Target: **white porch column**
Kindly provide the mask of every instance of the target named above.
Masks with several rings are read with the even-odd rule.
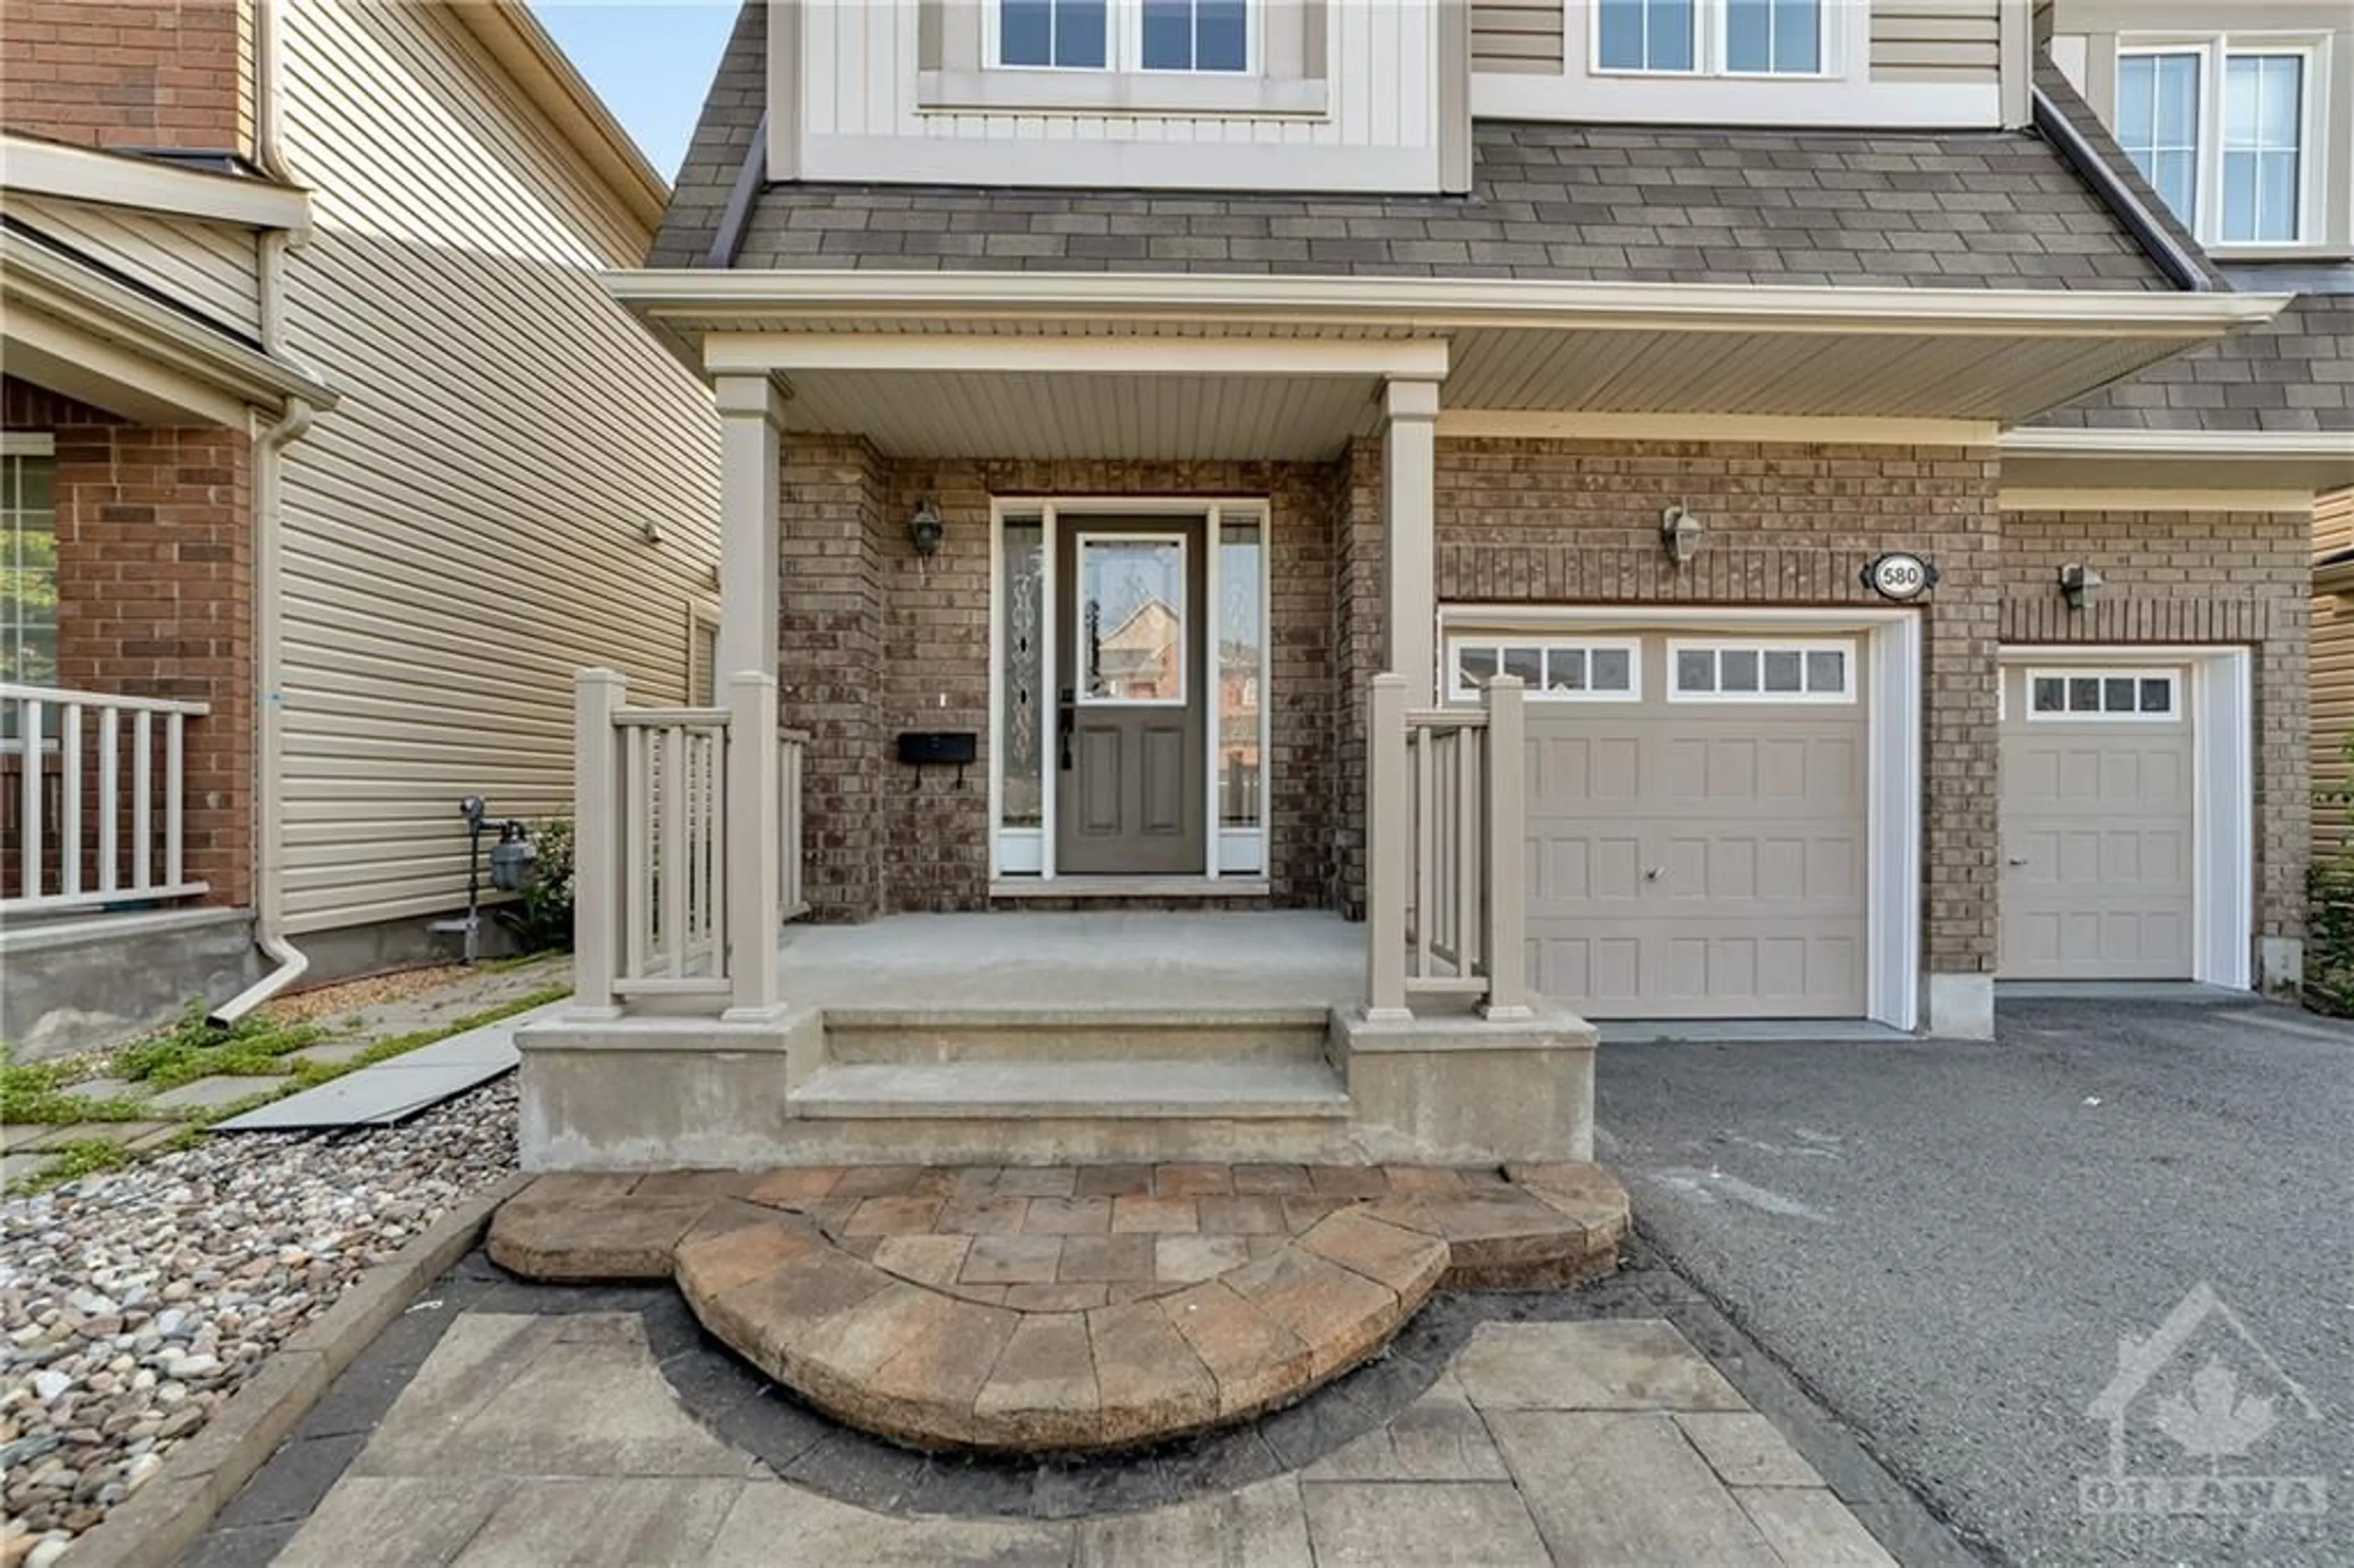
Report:
[[[1385,551],[1386,671],[1405,676],[1409,706],[1428,706],[1436,701],[1435,486],[1435,434],[1439,401],[1437,379],[1391,379],[1386,384],[1383,503]]]
[[[776,679],[779,601],[779,470],[786,396],[767,374],[722,374],[715,379],[716,406],[722,420],[722,532],[720,570],[721,618],[716,648],[715,687],[724,689],[727,676],[748,671]]]

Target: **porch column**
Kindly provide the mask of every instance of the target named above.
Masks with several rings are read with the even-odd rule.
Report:
[[[1437,379],[1393,379],[1386,382],[1384,456],[1384,501],[1386,647],[1384,669],[1406,677],[1408,705],[1427,706],[1436,702],[1435,573],[1435,433],[1439,403]]]
[[[725,691],[727,677],[748,670],[776,679],[779,610],[779,439],[787,397],[767,374],[723,374],[715,379],[716,404],[722,423],[722,469],[720,586],[721,616],[716,645],[715,689]]]

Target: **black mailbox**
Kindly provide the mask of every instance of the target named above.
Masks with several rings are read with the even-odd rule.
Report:
[[[901,732],[897,737],[897,757],[901,763],[917,767],[944,766],[961,768],[975,763],[977,757],[977,732]]]

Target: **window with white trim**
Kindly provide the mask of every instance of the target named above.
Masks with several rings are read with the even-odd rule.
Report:
[[[2113,125],[2118,143],[2179,220],[2203,243],[2219,247],[2297,245],[2311,238],[2317,115],[2321,96],[2320,57],[2311,43],[2242,35],[2132,41],[2118,50]]]
[[[1596,0],[1592,45],[1593,68],[1598,72],[1681,75],[1771,76],[1819,76],[1829,72],[1829,6],[1821,0]]]
[[[1853,644],[1847,642],[1765,642],[1673,641],[1669,644],[1670,701],[1698,702],[1844,703],[1855,700]]]
[[[1251,0],[996,0],[993,63],[1006,68],[1242,74],[1253,69]]]
[[[2140,670],[2045,669],[2028,673],[2028,716],[2031,721],[2096,719],[2165,722],[2179,717],[2179,676],[2178,672]]]
[[[1639,645],[1634,640],[1518,636],[1481,633],[1450,638],[1448,644],[1449,693],[1456,700],[1477,701],[1486,683],[1500,673],[1520,678],[1531,702],[1628,702],[1640,700]]]

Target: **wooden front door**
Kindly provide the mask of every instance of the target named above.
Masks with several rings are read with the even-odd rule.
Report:
[[[1206,673],[1202,628],[1206,582],[1205,522],[1202,517],[1065,516],[1057,543],[1058,606],[1056,868],[1068,875],[1182,875],[1201,874],[1205,865]]]

